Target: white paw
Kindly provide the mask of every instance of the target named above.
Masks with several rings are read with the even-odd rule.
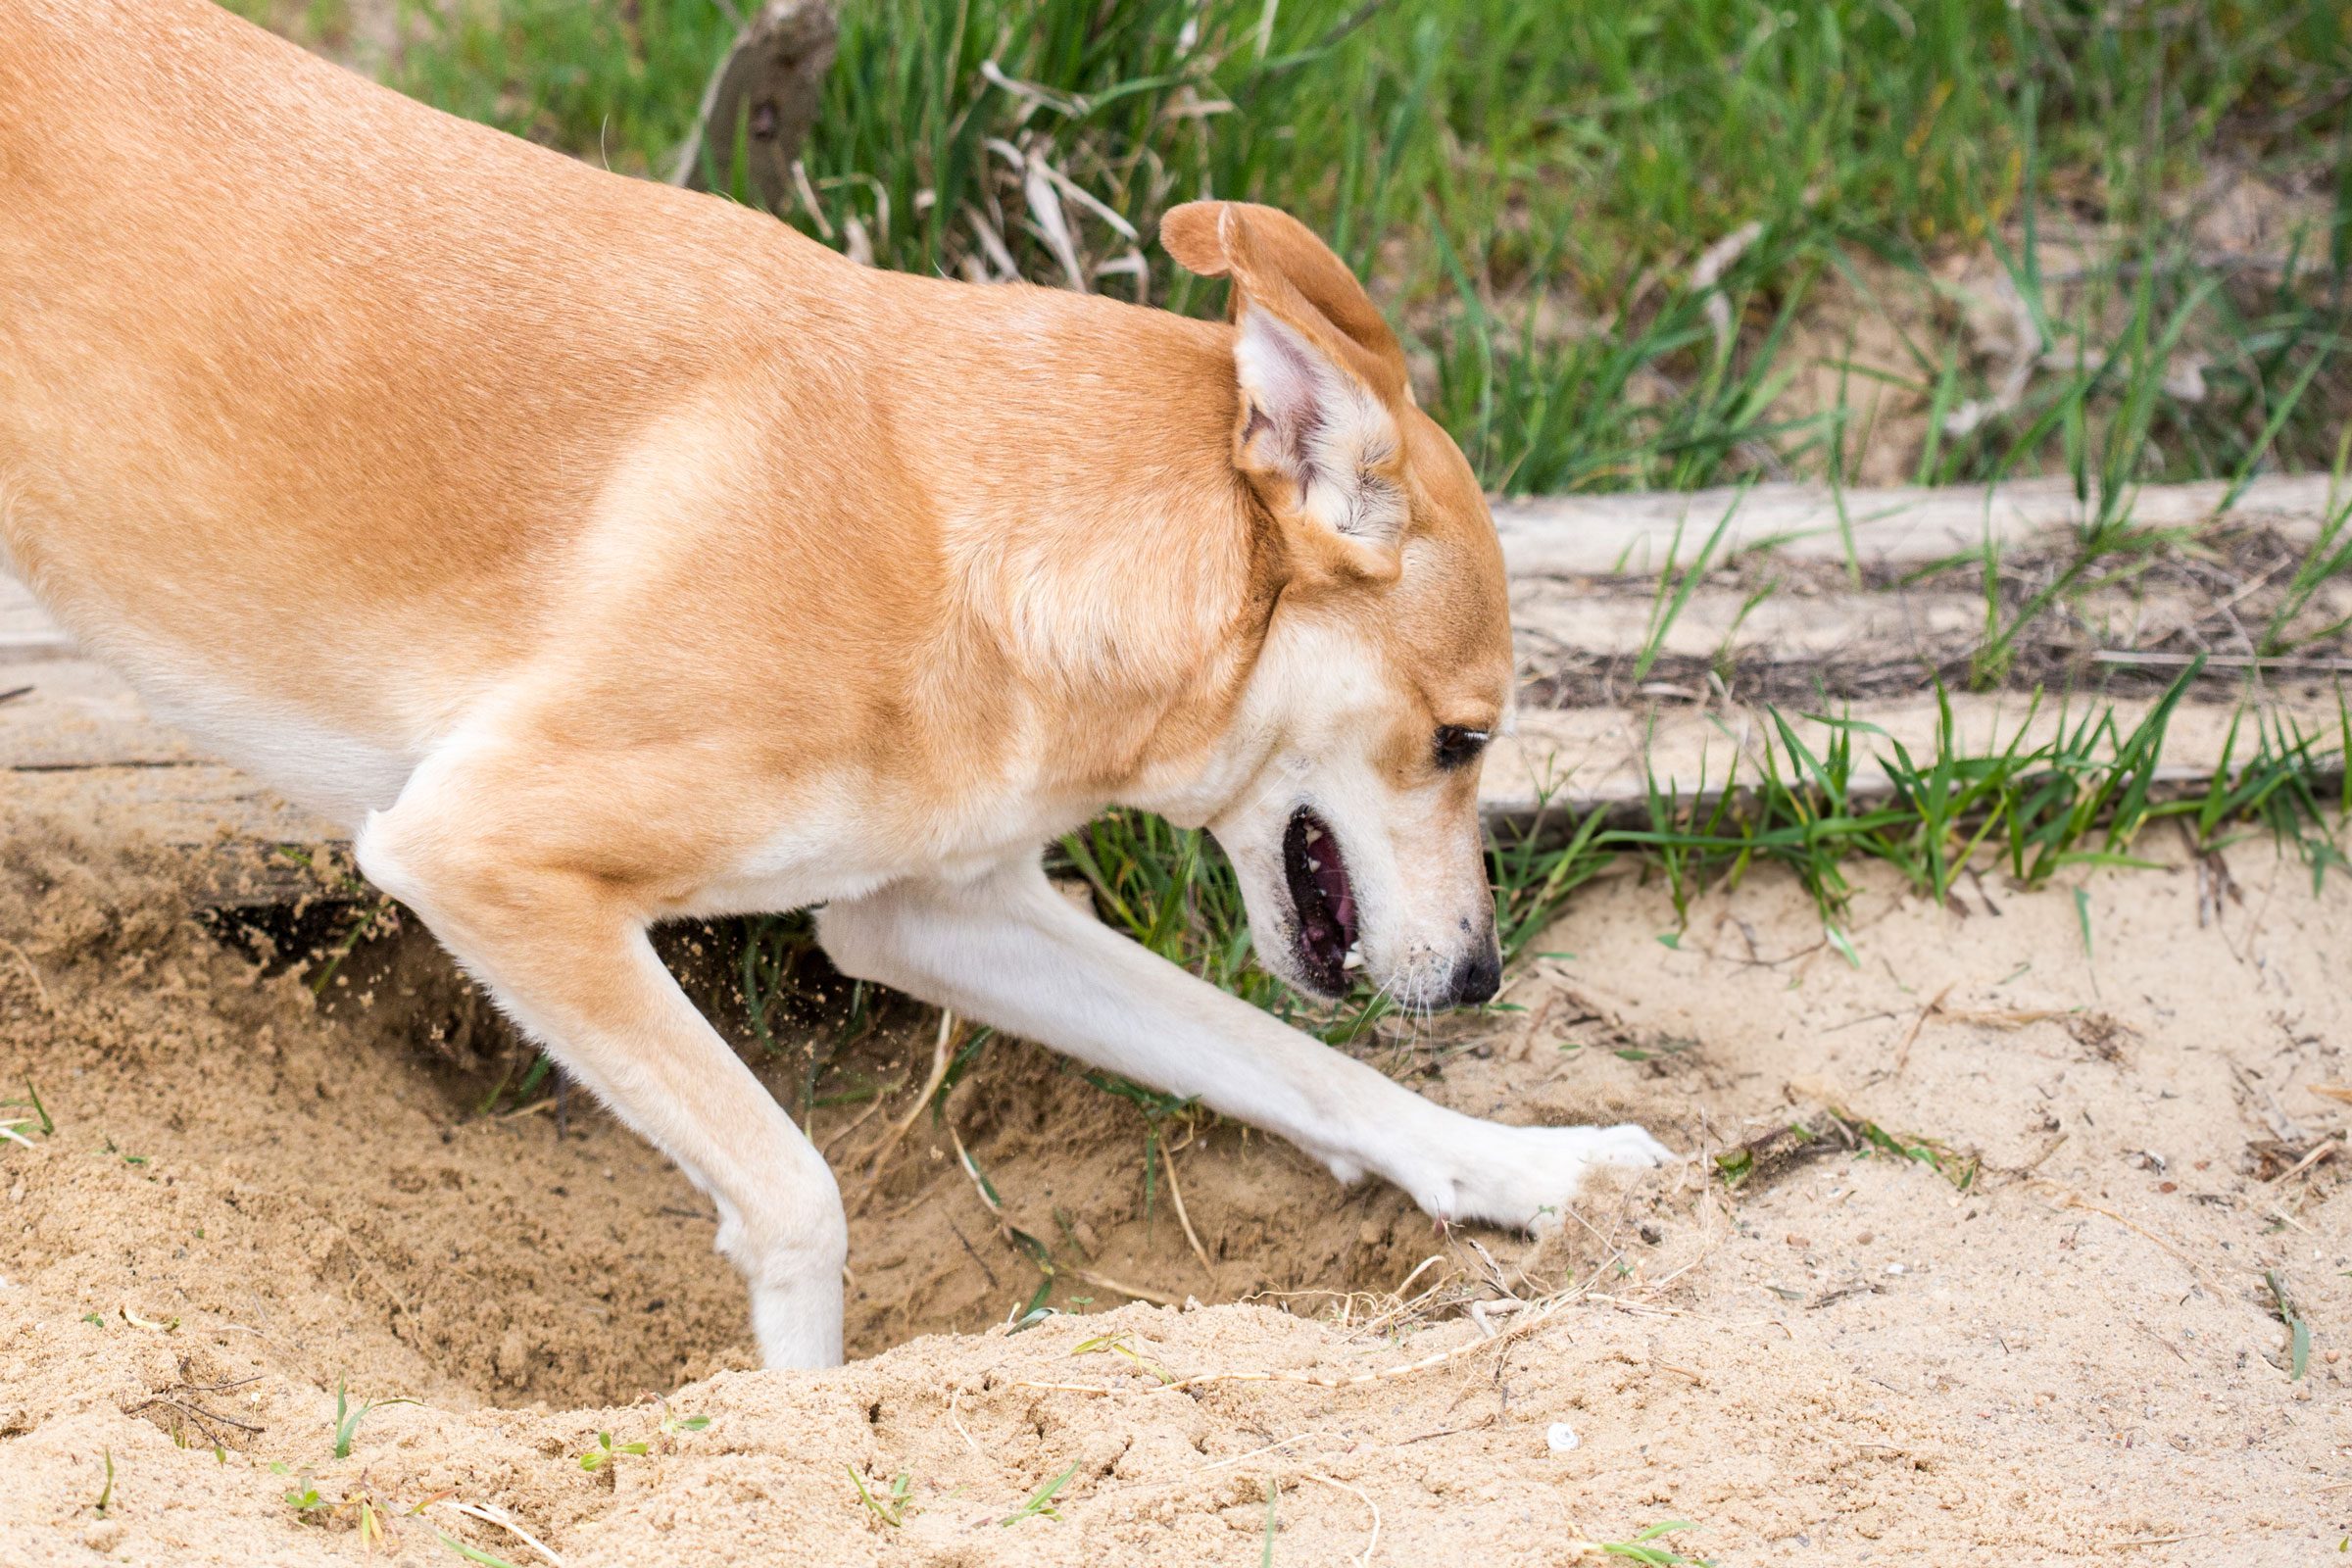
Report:
[[[1562,1223],[1568,1207],[1596,1167],[1655,1168],[1679,1157],[1637,1124],[1608,1127],[1525,1128],[1481,1124],[1476,1149],[1465,1152],[1444,1194],[1430,1194],[1438,1202],[1422,1205],[1440,1218],[1481,1221],[1540,1232]]]

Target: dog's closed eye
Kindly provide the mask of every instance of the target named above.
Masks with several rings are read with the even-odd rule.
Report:
[[[1440,768],[1450,770],[1464,765],[1476,759],[1488,743],[1489,731],[1442,724],[1435,732],[1433,747],[1434,760]]]

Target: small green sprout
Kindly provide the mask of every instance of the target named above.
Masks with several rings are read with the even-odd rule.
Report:
[[[641,1441],[618,1445],[613,1444],[610,1431],[599,1430],[596,1435],[597,1444],[579,1457],[578,1464],[583,1471],[593,1473],[609,1465],[622,1455],[645,1456],[650,1450],[649,1445]]]
[[[1074,1460],[1068,1467],[1046,1483],[1017,1509],[998,1522],[1003,1526],[1009,1527],[1027,1518],[1042,1516],[1058,1520],[1061,1516],[1052,1504],[1052,1498],[1074,1476],[1079,1464]]]
[[[1088,1339],[1074,1347],[1069,1353],[1073,1355],[1107,1352],[1119,1355],[1153,1377],[1163,1386],[1177,1382],[1177,1376],[1163,1365],[1144,1355],[1134,1348],[1129,1334],[1122,1332]]]
[[[463,1542],[435,1528],[433,1533],[438,1541],[449,1549],[467,1561],[482,1565],[486,1568],[515,1568],[515,1565],[497,1555]]]
[[[404,1396],[366,1401],[354,1406],[349,1401],[345,1380],[339,1377],[334,1432],[333,1454],[336,1459],[348,1458],[352,1450],[358,1428],[367,1415],[378,1408],[400,1404],[417,1404],[419,1400]]]
[[[911,1482],[910,1472],[901,1472],[893,1481],[887,1494],[879,1496],[869,1488],[855,1466],[845,1464],[862,1504],[882,1525],[894,1529],[902,1527],[909,1504]]]
[[[45,1138],[55,1132],[55,1122],[47,1111],[31,1082],[28,1078],[25,1083],[26,1100],[0,1102],[0,1109],[30,1108],[32,1115],[0,1119],[0,1140],[16,1143],[29,1149],[33,1146],[22,1129],[32,1128]]]
[[[1669,1534],[1697,1528],[1686,1520],[1666,1520],[1650,1526],[1640,1533],[1629,1543],[1598,1543],[1599,1549],[1603,1554],[1645,1565],[1649,1568],[1712,1568],[1710,1560],[1686,1556],[1670,1546],[1651,1544]]]
[[[661,1409],[659,1432],[662,1437],[667,1438],[679,1433],[703,1431],[710,1425],[710,1417],[704,1415],[678,1417],[670,1410],[665,1397],[657,1394],[652,1396]]]

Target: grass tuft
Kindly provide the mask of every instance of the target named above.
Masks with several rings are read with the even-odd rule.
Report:
[[[345,1381],[339,1377],[338,1382],[332,1448],[333,1456],[338,1459],[347,1458],[351,1453],[359,1427],[368,1415],[378,1408],[394,1405],[420,1403],[416,1399],[406,1396],[365,1401],[355,1405],[349,1402]]]
[[[1074,1476],[1080,1464],[1074,1460],[1070,1465],[1045,1483],[1016,1509],[999,1521],[1000,1525],[1009,1527],[1033,1517],[1044,1517],[1059,1521],[1060,1515],[1051,1500]]]

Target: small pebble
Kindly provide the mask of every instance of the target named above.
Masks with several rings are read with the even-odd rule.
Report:
[[[1874,1233],[1866,1230],[1860,1234],[1857,1240],[1857,1245],[1866,1246],[1870,1245],[1875,1239]]]
[[[1552,1452],[1567,1452],[1581,1446],[1581,1438],[1573,1426],[1565,1422],[1555,1422],[1548,1427],[1546,1435],[1547,1446]]]
[[[2323,1358],[2326,1363],[2332,1365],[2338,1362],[2340,1352],[2336,1349],[2331,1348],[2324,1351]]]
[[[1886,1265],[1885,1272],[1889,1275],[1899,1276],[1906,1272],[1906,1266],[1898,1262]]]

